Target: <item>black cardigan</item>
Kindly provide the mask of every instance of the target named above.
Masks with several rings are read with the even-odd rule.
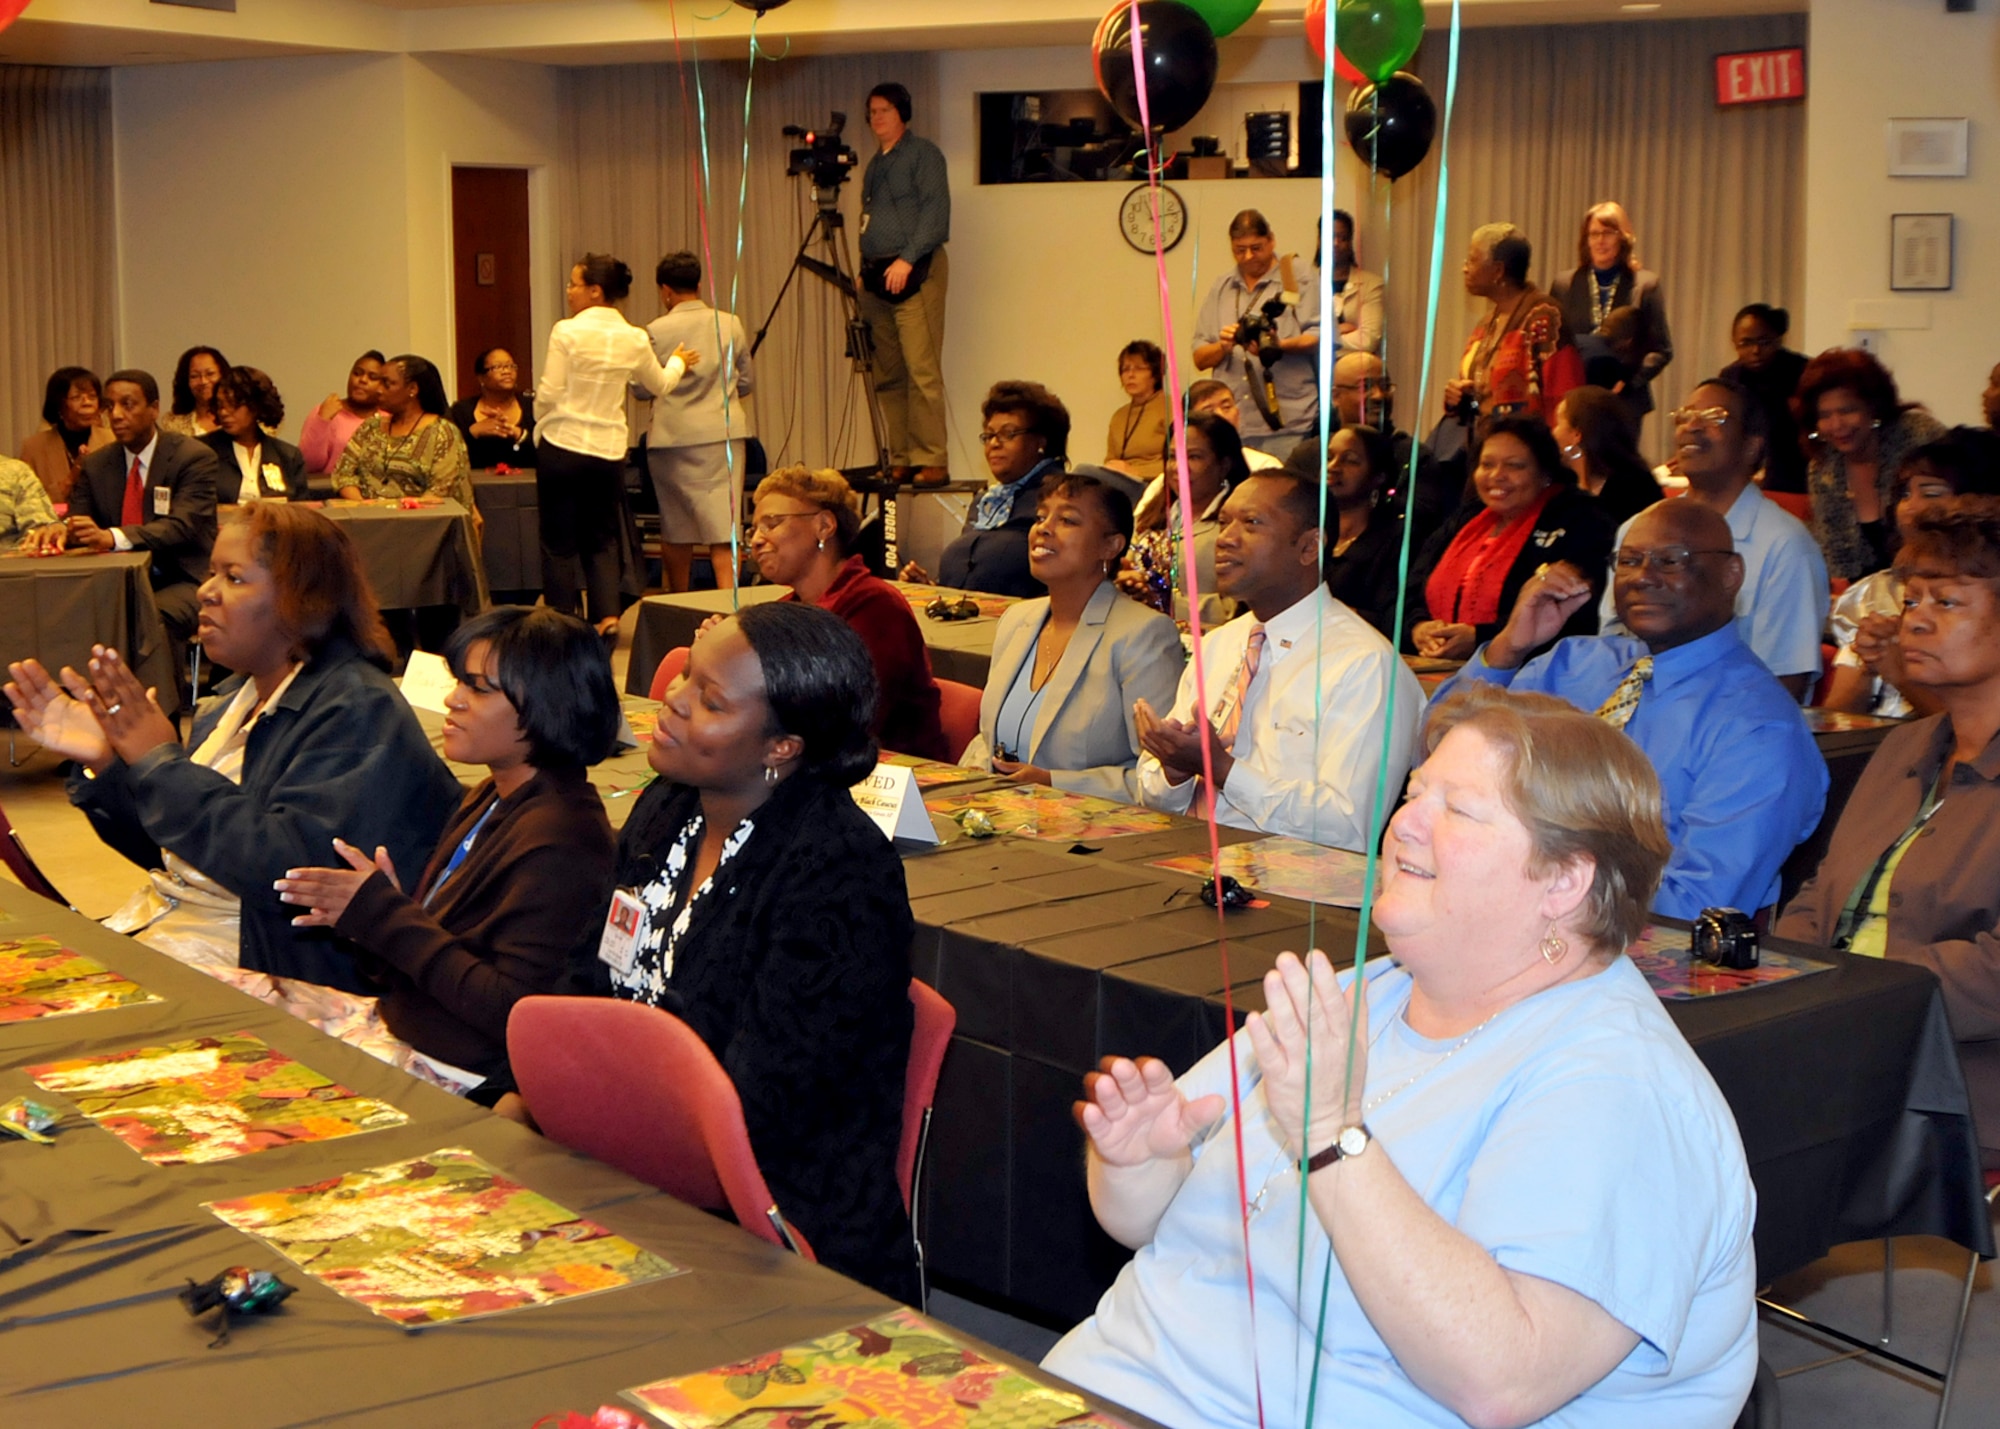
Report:
[[[1570,486],[1559,487],[1549,499],[1503,583],[1497,621],[1474,626],[1479,644],[1491,640],[1508,620],[1522,588],[1541,565],[1566,561],[1580,569],[1592,582],[1593,596],[1565,624],[1557,638],[1598,633],[1598,602],[1606,582],[1614,530],[1595,499]],[[1470,501],[1429,542],[1412,568],[1403,647],[1406,653],[1414,650],[1409,636],[1417,624],[1432,619],[1424,592],[1430,575],[1466,524],[1485,508]]]
[[[331,843],[336,836],[367,851],[386,845],[398,869],[408,875],[422,867],[464,791],[431,747],[408,705],[387,674],[344,638],[315,654],[249,733],[240,786],[194,762],[190,755],[215,725],[245,677],[228,679],[196,718],[188,746],[165,743],[129,766],[119,761],[93,780],[79,767],[69,776],[69,795],[107,845],[145,869],[160,868],[162,848],[172,852],[241,898],[240,961],[244,968],[372,995],[332,930],[292,928],[297,909],[280,902],[272,884],[292,867],[340,865]]]
[[[969,518],[961,534],[946,546],[939,560],[938,583],[943,587],[1024,598],[1044,596],[1047,588],[1031,574],[1028,553],[1028,540],[1045,484],[1065,474],[1060,463],[1050,461],[1016,493],[1008,521],[998,528],[983,530],[971,526]]]
[[[782,1212],[803,1231],[821,1261],[895,1298],[912,1302],[918,1294],[911,1229],[895,1174],[913,1017],[908,995],[913,922],[901,860],[888,840],[842,788],[804,774],[785,779],[753,817],[755,831],[702,900],[680,942],[663,1006],[688,1022],[719,1059],[736,1086],[757,1160]],[[660,781],[643,793],[620,837],[619,886],[637,889],[652,881],[676,837],[699,808],[697,790]],[[608,970],[593,963],[593,986],[609,992]]]

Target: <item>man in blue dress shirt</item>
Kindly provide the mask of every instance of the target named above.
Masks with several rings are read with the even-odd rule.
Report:
[[[1793,699],[1741,638],[1733,614],[1745,567],[1722,514],[1689,500],[1658,502],[1631,521],[1612,560],[1617,617],[1630,635],[1571,637],[1525,665],[1522,656],[1551,639],[1591,594],[1585,575],[1564,563],[1546,568],[1523,587],[1508,623],[1435,697],[1442,700],[1460,681],[1477,680],[1557,696],[1622,728],[1650,758],[1660,778],[1672,851],[1653,909],[1662,915],[1691,919],[1707,906],[1730,906],[1753,912],[1777,901],[1781,864],[1820,822],[1829,780],[1826,766]]]

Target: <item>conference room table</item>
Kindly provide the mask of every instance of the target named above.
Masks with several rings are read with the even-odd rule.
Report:
[[[149,575],[151,555],[144,551],[99,553],[67,552],[59,556],[33,557],[10,551],[0,555],[0,666],[33,657],[53,673],[65,665],[84,670],[92,644],[104,644],[120,651],[145,685],[157,688],[161,706],[171,715],[179,708],[172,650],[154,600]],[[11,720],[10,709],[0,715]]]
[[[349,501],[336,498],[323,503],[322,513],[343,527],[354,542],[381,608],[392,610],[454,605],[466,616],[476,615],[491,603],[468,511],[454,499],[424,498],[415,506],[394,500]]]
[[[983,594],[970,596],[981,606],[979,615],[957,620],[942,620],[923,614],[923,606],[940,594],[955,599],[964,593],[936,587],[897,582],[896,587],[910,602],[930,656],[934,676],[984,689],[999,613],[1016,602],[1012,597]],[[714,614],[726,614],[737,608],[737,592],[708,590],[646,597],[640,604],[633,636],[626,689],[633,694],[648,694],[657,666],[669,650],[690,645],[701,623]],[[740,589],[741,603],[752,604],[780,598],[789,592],[788,586],[760,585]]]
[[[541,589],[538,502],[533,469],[472,469],[471,476],[484,526],[478,543],[483,573],[490,594],[526,597],[530,604]],[[335,497],[330,474],[314,472],[307,477],[308,497],[325,503]]]
[[[77,1015],[0,1023],[0,1101],[23,1094],[64,1112],[49,1147],[0,1135],[0,1421],[15,1426],[143,1423],[161,1429],[248,1429],[312,1423],[394,1426],[518,1426],[570,1409],[587,1414],[631,1387],[735,1362],[865,1322],[892,1307],[882,1296],[390,1067],[228,986],[13,885],[0,882],[0,937],[50,937],[128,977],[161,1000]],[[465,1148],[524,1185],[689,1272],[509,1313],[413,1329],[376,1316],[204,1209],[204,1202],[304,1185],[449,1149]],[[335,1082],[406,1113],[407,1124],[324,1141],[286,1145],[205,1164],[156,1165],[29,1078],[30,1066],[245,1031]],[[297,1289],[274,1313],[233,1317],[226,1342],[185,1313],[176,1293],[233,1265],[273,1271]],[[960,1344],[1018,1366],[1018,1361],[953,1330]]]

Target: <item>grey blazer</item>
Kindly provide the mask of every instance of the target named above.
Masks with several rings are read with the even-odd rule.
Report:
[[[1108,580],[1100,584],[1045,688],[1025,760],[1050,772],[1055,788],[1139,803],[1136,766],[1140,749],[1132,705],[1142,697],[1162,716],[1173,708],[1185,658],[1178,628],[1171,619],[1125,596]],[[965,766],[989,768],[997,719],[1006,696],[1024,663],[1032,660],[1035,643],[1050,611],[1048,597],[1025,599],[1008,608],[999,618],[986,688],[982,694],[979,731],[960,760]]]

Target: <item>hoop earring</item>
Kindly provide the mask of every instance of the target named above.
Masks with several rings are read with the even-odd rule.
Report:
[[[1568,945],[1566,941],[1554,933],[1554,925],[1552,921],[1549,931],[1540,942],[1539,951],[1545,962],[1552,967],[1560,963],[1567,953]]]

